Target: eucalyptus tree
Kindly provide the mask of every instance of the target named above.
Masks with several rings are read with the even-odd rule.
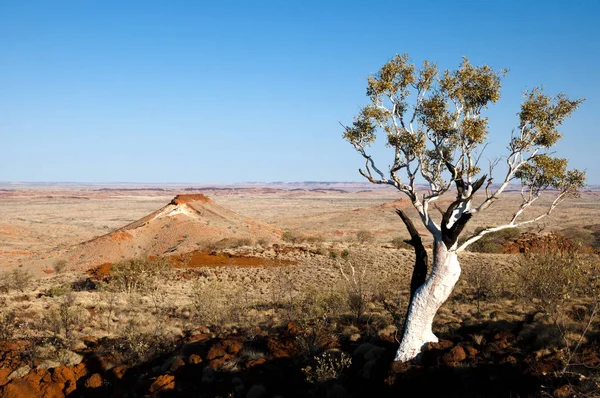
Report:
[[[410,243],[415,247],[417,258],[411,284],[411,297],[403,337],[395,359],[400,362],[410,360],[418,355],[425,343],[438,341],[432,330],[433,319],[440,306],[447,300],[459,278],[461,270],[457,255],[488,233],[533,223],[547,216],[566,198],[577,196],[577,191],[584,185],[585,173],[567,169],[567,160],[552,156],[551,149],[561,137],[559,128],[584,99],[573,100],[562,94],[551,97],[538,88],[525,92],[518,118],[518,123],[512,131],[507,148],[506,167],[497,179],[493,174],[498,161],[490,162],[488,174],[481,174],[480,161],[488,135],[488,119],[485,115],[488,106],[500,99],[501,82],[507,72],[486,66],[473,66],[466,57],[456,70],[439,71],[436,64],[426,61],[418,69],[405,54],[396,56],[368,78],[367,93],[370,103],[361,109],[351,125],[344,127],[344,137],[364,159],[365,164],[358,172],[371,183],[391,185],[409,198],[427,232],[433,239],[431,270],[427,276],[427,253],[423,246],[420,234],[406,215],[398,210],[411,235]],[[488,228],[458,241],[470,217],[484,216],[512,182],[521,182],[521,198],[512,217],[504,224]],[[379,167],[368,151],[379,135],[383,136],[393,155],[388,170]],[[531,206],[543,196],[554,195],[548,207],[531,215]],[[444,211],[434,203],[445,194],[454,195],[454,200]],[[441,219],[433,214],[432,208],[440,209]],[[426,183],[427,188],[419,190],[420,182]]]

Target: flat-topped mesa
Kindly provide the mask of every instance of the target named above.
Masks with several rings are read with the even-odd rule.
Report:
[[[170,203],[174,205],[186,204],[192,202],[211,203],[212,201],[211,199],[202,194],[180,194],[175,197]]]

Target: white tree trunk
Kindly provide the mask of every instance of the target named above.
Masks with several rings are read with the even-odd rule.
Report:
[[[448,250],[440,238],[435,240],[434,247],[432,269],[430,274],[424,284],[416,290],[410,307],[407,316],[406,326],[400,346],[396,354],[395,360],[404,362],[413,359],[420,353],[422,348],[426,343],[439,341],[432,331],[433,320],[441,305],[447,300],[460,276],[461,271],[456,252],[452,250]]]

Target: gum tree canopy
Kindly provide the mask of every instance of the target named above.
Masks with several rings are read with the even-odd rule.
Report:
[[[577,170],[567,170],[567,160],[551,156],[551,148],[561,137],[558,128],[584,99],[572,100],[562,93],[552,98],[537,88],[526,92],[518,117],[518,124],[513,130],[507,147],[506,170],[498,179],[491,177],[497,161],[490,164],[489,173],[482,175],[479,162],[488,134],[488,119],[483,115],[488,106],[500,99],[501,81],[506,72],[495,70],[488,66],[475,67],[465,57],[457,70],[440,72],[435,64],[426,61],[417,70],[406,54],[396,56],[368,79],[367,94],[371,102],[361,110],[350,126],[344,126],[344,137],[366,161],[359,173],[374,184],[389,184],[410,198],[424,226],[433,239],[433,253],[431,272],[427,275],[427,253],[421,242],[421,237],[409,218],[399,209],[398,213],[408,228],[417,257],[411,283],[411,298],[403,337],[395,358],[398,362],[411,360],[419,354],[424,344],[438,341],[432,330],[433,319],[438,309],[448,298],[460,275],[458,254],[486,234],[535,222],[550,214],[565,199],[575,196],[584,183],[585,174]],[[502,194],[510,183],[520,180],[522,199],[510,220],[505,224],[483,230],[458,244],[458,238],[469,219],[474,215],[485,217],[485,213]],[[378,135],[383,136],[394,154],[388,170],[379,167],[368,151]],[[442,212],[441,220],[437,221],[431,215],[432,204],[446,193],[452,193],[456,199]],[[543,213],[528,216],[527,210],[545,193],[555,197]],[[417,182],[426,182],[428,188],[423,192],[417,192]],[[474,196],[482,188],[480,195]]]

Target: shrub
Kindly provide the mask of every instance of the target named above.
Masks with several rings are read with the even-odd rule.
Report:
[[[169,268],[166,259],[156,259],[139,258],[122,261],[116,264],[111,268],[111,283],[120,290],[129,294],[136,292],[143,292],[155,287],[164,280],[168,276]]]
[[[30,283],[32,277],[30,273],[20,268],[14,268],[8,275],[5,284],[8,290],[15,289],[23,293]]]
[[[407,249],[412,250],[413,248],[410,244],[406,243],[404,238],[399,237],[395,237],[397,238],[393,238],[390,243],[391,243],[392,246],[398,249]]]
[[[363,244],[375,242],[375,236],[371,231],[365,230],[358,230],[356,233],[356,238],[358,242]]]
[[[324,237],[321,235],[308,235],[310,236],[306,236],[304,239],[305,242],[311,244],[319,245],[323,244],[324,240]]]
[[[210,325],[221,326],[226,323],[231,322],[239,324],[244,323],[247,314],[245,310],[248,306],[247,297],[244,290],[238,286],[232,286],[231,284],[219,281],[199,280],[194,284],[192,294],[192,303],[196,312],[195,314],[198,321],[204,325]]]
[[[303,238],[299,233],[287,230],[285,231],[284,231],[282,235],[282,239],[286,242],[296,244],[294,243],[298,243],[302,242]]]
[[[13,311],[0,312],[0,341],[3,341],[11,339],[17,326],[16,317],[16,313]]]
[[[462,293],[466,295],[469,300],[475,300],[477,304],[477,311],[481,314],[481,302],[486,301],[493,300],[511,292],[514,281],[512,281],[513,274],[505,270],[495,269],[491,264],[481,263],[479,264],[464,268],[463,279],[465,283]]]
[[[577,295],[585,296],[598,282],[593,275],[594,264],[590,263],[591,258],[574,252],[562,253],[550,250],[545,253],[523,254],[518,261],[519,266],[518,277],[518,291],[523,299],[534,304],[541,310],[550,315],[560,313],[567,299]]]
[[[323,383],[332,380],[339,379],[344,370],[350,368],[352,361],[350,355],[342,351],[327,351],[313,358],[314,362],[313,366],[308,366],[302,369],[308,383]]]
[[[397,329],[400,335],[403,329],[407,308],[407,306],[410,299],[408,292],[405,292],[398,287],[405,284],[405,280],[399,276],[394,277],[389,277],[383,282],[377,284],[377,288],[373,295],[374,302],[379,303],[391,319],[392,323]]]
[[[233,249],[246,246],[253,246],[254,242],[251,238],[247,237],[243,237],[241,238],[225,238],[218,241],[207,244],[205,247],[206,250],[217,251],[221,251],[227,249]]]
[[[67,265],[67,262],[64,260],[57,260],[54,264],[54,271],[57,273],[62,273],[65,269]]]
[[[133,365],[150,360],[163,353],[171,351],[174,347],[174,340],[160,331],[157,327],[154,332],[148,332],[142,331],[136,322],[131,320],[121,332],[120,336],[114,348],[117,354],[121,356],[121,361]]]
[[[355,321],[358,322],[360,318],[364,313],[372,294],[367,278],[367,263],[357,264],[349,260],[348,255],[340,261],[336,261],[336,265],[343,279],[344,283],[347,303]]]
[[[80,306],[76,304],[74,294],[67,294],[59,299],[59,303],[45,313],[42,319],[42,325],[54,335],[54,337],[61,337],[67,342],[71,341],[74,332],[83,322],[83,310]]]
[[[57,286],[53,286],[47,290],[46,294],[51,297],[59,297],[68,294],[72,292],[72,290],[71,286],[67,285],[55,285]]]
[[[468,247],[468,250],[472,252],[487,253],[497,253],[499,254],[503,252],[503,248],[505,244],[516,239],[521,235],[521,231],[517,228],[508,228],[506,229],[489,233],[485,235],[479,240]],[[475,231],[476,234],[487,228],[482,227],[478,227]],[[464,237],[460,242],[464,242]]]

